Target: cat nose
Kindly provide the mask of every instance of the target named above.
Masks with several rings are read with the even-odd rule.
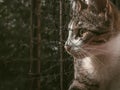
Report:
[[[65,45],[64,48],[68,51],[72,50],[71,49],[71,46],[69,45]]]
[[[66,51],[70,51],[72,46],[71,47],[71,42],[70,44],[69,40],[67,40],[64,47]]]

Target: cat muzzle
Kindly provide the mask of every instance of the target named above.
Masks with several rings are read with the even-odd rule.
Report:
[[[64,47],[66,51],[70,51],[71,50],[71,46],[67,45],[64,46]]]
[[[80,49],[78,48],[82,45],[82,41],[80,40],[67,40],[64,47],[66,51],[71,53],[72,52],[78,50],[76,49]]]

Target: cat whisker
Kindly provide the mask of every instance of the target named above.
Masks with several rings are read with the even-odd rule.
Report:
[[[92,59],[93,60],[97,63],[103,65],[104,65],[104,63],[100,61],[102,60],[99,59],[95,56],[88,52],[89,55]]]
[[[70,42],[71,44],[72,42],[73,47],[76,47],[77,48],[76,52],[75,52],[72,54],[77,53],[77,58],[91,57],[95,62],[99,64],[103,65],[105,64],[101,62],[97,57],[93,55],[88,51],[85,51],[88,49],[90,50],[90,49],[94,50],[93,49],[103,53],[109,53],[106,49],[106,51],[101,49],[93,48],[89,48],[87,47],[86,49],[86,50],[85,50],[81,48],[73,43],[71,39]],[[69,51],[72,52],[72,49]],[[78,41],[78,43],[79,43],[79,42]]]
[[[111,53],[107,50],[106,50],[95,48],[88,48],[87,46],[86,50],[94,50],[104,53]]]
[[[89,56],[89,55],[81,50],[83,49],[79,47],[80,49],[77,50],[78,58],[90,57]],[[76,48],[78,48],[77,46]]]
[[[104,63],[99,60],[96,56],[92,55],[91,56],[92,60],[96,61],[94,62],[100,64],[104,66],[105,66]]]
[[[87,54],[86,54],[82,52],[78,52],[78,54],[79,58],[83,57],[81,58],[87,57]]]
[[[86,51],[83,49],[82,48],[80,52],[83,52],[86,57],[89,57],[93,59],[91,60],[93,60],[97,63],[103,65],[105,64],[101,62],[98,58],[87,51]]]

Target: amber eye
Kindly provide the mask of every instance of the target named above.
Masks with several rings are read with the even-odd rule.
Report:
[[[80,29],[79,34],[82,38],[86,32],[88,31],[84,29]]]
[[[80,37],[81,36],[86,32],[82,29],[81,28],[79,35],[80,33]]]
[[[85,42],[87,42],[90,38],[91,40],[91,38],[93,35],[93,33],[88,30],[84,29],[79,29],[76,35],[76,40],[79,36],[81,39],[82,40]]]

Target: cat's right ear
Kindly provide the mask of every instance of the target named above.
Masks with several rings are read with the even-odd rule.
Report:
[[[85,0],[71,0],[72,10],[75,11],[80,12],[82,9],[87,8],[87,4],[86,4]]]
[[[111,12],[111,6],[109,0],[80,0],[85,2],[86,2],[86,3],[88,6],[89,10],[95,9],[97,13],[106,13],[106,11],[109,15]],[[92,8],[91,9],[91,7],[92,7]]]
[[[81,2],[80,4],[79,0],[71,0],[71,4],[73,12],[74,11],[80,11],[81,9]]]

